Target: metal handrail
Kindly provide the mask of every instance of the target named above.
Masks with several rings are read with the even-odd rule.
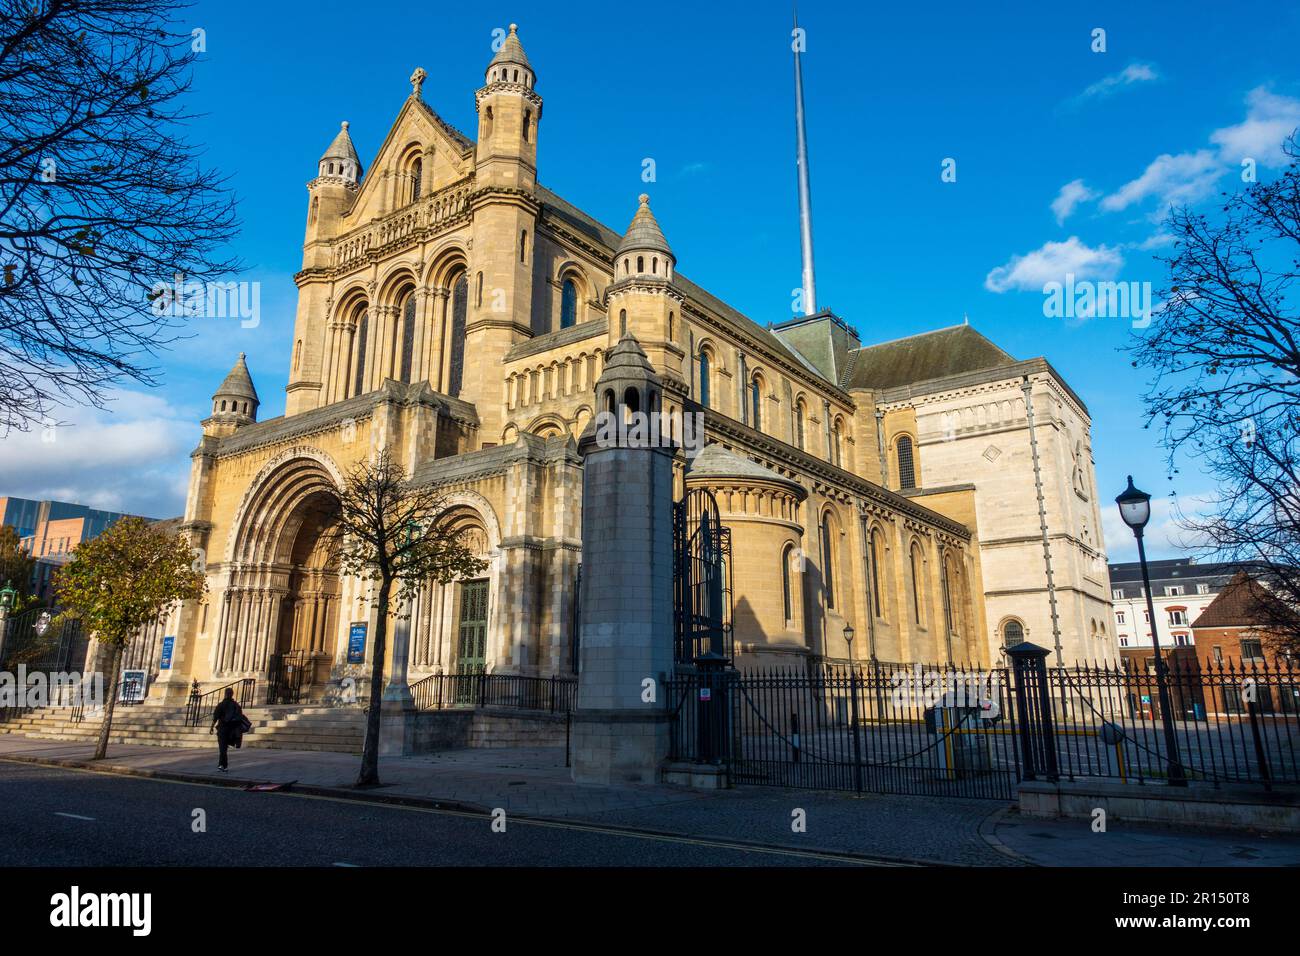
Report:
[[[242,704],[246,701],[251,702],[254,697],[256,680],[252,678],[244,678],[200,695],[196,681],[187,703],[185,721],[186,726],[197,726],[202,723],[204,713],[210,713],[215,707],[214,697],[223,696],[227,688],[238,688],[235,694],[235,699]]]
[[[540,677],[506,674],[470,673],[466,674],[437,674],[428,676],[409,685],[417,710],[423,711],[447,709],[457,707],[477,707],[494,706],[554,713],[570,712],[576,704],[577,678],[560,676]]]

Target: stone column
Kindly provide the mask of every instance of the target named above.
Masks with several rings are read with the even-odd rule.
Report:
[[[414,752],[416,710],[407,680],[410,648],[410,638],[417,601],[413,600],[404,610],[410,613],[396,615],[393,620],[392,637],[392,655],[388,681],[381,698],[382,716],[380,739],[380,753],[384,755],[400,755]]]
[[[406,705],[411,704],[412,699],[408,683],[408,676],[411,634],[415,624],[416,610],[419,602],[417,594],[402,611],[408,612],[395,615],[392,638],[392,656],[388,682],[383,692],[382,699],[386,702],[396,702]]]

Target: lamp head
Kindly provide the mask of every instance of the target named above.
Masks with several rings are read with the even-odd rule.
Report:
[[[1136,488],[1130,474],[1127,489],[1115,499],[1124,521],[1136,534],[1140,534],[1150,519],[1150,495]]]

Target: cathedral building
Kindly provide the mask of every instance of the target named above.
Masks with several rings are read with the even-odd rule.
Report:
[[[348,676],[365,683],[373,614],[360,581],[338,575],[323,544],[338,508],[335,490],[353,465],[385,448],[416,482],[438,487],[450,507],[448,517],[488,563],[480,576],[446,585],[431,584],[394,617],[397,672],[410,681],[436,673],[570,674],[576,669],[577,605],[601,569],[583,567],[581,526],[602,516],[583,512],[583,469],[576,442],[600,411],[595,386],[609,358],[648,363],[662,384],[663,413],[703,415],[706,447],[675,460],[677,490],[712,490],[732,539],[732,618],[738,667],[805,665],[808,661],[857,659],[998,664],[1005,646],[1027,639],[1059,651],[1062,659],[1114,657],[1087,407],[1045,359],[1016,360],[966,324],[882,344],[864,346],[848,322],[827,310],[768,325],[742,314],[684,276],[647,195],[629,198],[630,225],[615,232],[540,184],[536,152],[545,114],[537,76],[512,25],[475,95],[479,126],[471,138],[446,123],[424,100],[420,69],[376,157],[364,167],[344,122],[307,183],[306,224],[285,416],[265,421],[244,355],[214,395],[193,460],[183,529],[205,556],[209,595],[176,611],[164,630],[174,638],[169,669],[152,652],[155,698],[277,672],[289,658],[303,671],[306,699],[329,699]]]

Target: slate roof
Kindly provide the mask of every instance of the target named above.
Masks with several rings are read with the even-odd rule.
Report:
[[[692,460],[686,474],[686,478],[747,478],[790,485],[803,490],[796,482],[714,442],[705,446]]]
[[[722,317],[747,334],[759,340],[774,353],[781,356],[791,363],[803,367],[823,381],[824,377],[810,362],[767,329],[686,278],[680,271],[674,271],[673,285],[689,298]],[[623,237],[539,183],[537,187],[538,197],[551,212],[612,250],[618,249]]]
[[[970,326],[962,324],[853,350],[845,374],[844,387],[883,389],[965,373],[1015,365],[1017,360]]]

